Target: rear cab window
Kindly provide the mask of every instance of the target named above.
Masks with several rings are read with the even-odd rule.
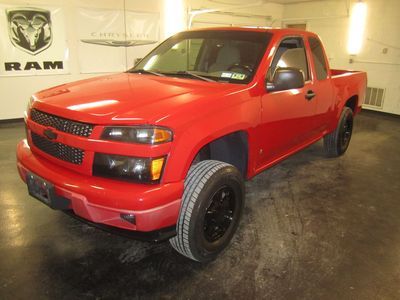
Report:
[[[328,69],[325,58],[324,53],[321,42],[317,38],[313,37],[309,37],[309,44],[315,69],[317,80],[323,80],[327,78],[328,76]]]

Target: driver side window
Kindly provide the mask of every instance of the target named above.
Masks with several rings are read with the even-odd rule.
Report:
[[[310,80],[309,70],[303,39],[300,37],[291,37],[283,40],[280,44],[276,52],[269,70],[267,74],[267,82],[272,82],[275,73],[277,69],[282,68],[295,68],[300,70],[303,75],[305,81]]]

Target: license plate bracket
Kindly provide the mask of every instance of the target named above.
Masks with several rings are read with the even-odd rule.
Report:
[[[33,197],[55,210],[64,210],[70,208],[70,203],[69,199],[56,195],[54,185],[37,175],[32,173],[28,173],[26,179],[29,194]]]

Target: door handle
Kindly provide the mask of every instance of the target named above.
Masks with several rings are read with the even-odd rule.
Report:
[[[305,96],[306,99],[308,100],[312,100],[312,97],[313,99],[316,95],[312,90],[308,90]]]

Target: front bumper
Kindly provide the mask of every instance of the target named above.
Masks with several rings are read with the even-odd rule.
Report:
[[[70,200],[70,209],[76,215],[84,219],[95,223],[108,225],[132,231],[149,232],[173,226],[178,218],[183,190],[183,182],[153,185],[136,184],[81,174],[59,166],[40,156],[32,153],[27,141],[23,140],[17,145],[17,165],[20,176],[26,183],[26,177],[29,172],[36,174],[54,185],[55,193],[59,196]],[[121,214],[133,214],[135,218],[135,225],[121,218]]]

